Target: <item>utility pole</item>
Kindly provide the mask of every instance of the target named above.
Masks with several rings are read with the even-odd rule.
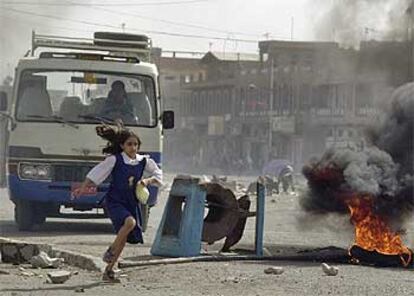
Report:
[[[410,27],[411,33],[411,60],[412,68],[411,66],[412,74],[411,72],[412,76],[411,78],[413,82],[414,80],[414,0],[412,0],[409,9],[409,11],[411,15],[410,19],[411,29]]]
[[[411,76],[411,80],[414,81],[414,0],[412,0],[410,5],[407,9],[406,11],[407,19],[407,43],[408,47],[409,67],[409,76]]]
[[[270,80],[269,107],[269,140],[268,144],[269,150],[269,157],[271,157],[272,150],[273,136],[273,117],[274,87],[274,58],[271,52],[270,59]]]

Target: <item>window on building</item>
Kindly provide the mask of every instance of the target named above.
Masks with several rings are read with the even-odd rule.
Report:
[[[199,73],[198,74],[198,80],[199,82],[203,81],[203,73],[201,72]]]
[[[334,135],[334,130],[332,128],[328,128],[327,133],[327,137],[333,137]]]
[[[192,75],[187,74],[187,75],[184,76],[184,83],[186,83],[186,84],[191,82],[192,80]]]
[[[329,85],[319,85],[321,86],[316,86],[313,91],[312,103],[312,107],[322,109],[329,108],[329,100],[330,94],[329,89]]]
[[[168,81],[175,81],[176,77],[176,76],[171,75],[168,75],[164,76],[164,79]]]
[[[365,84],[358,84],[356,87],[356,107],[359,108],[368,108],[373,106],[373,89],[371,85]]]
[[[299,55],[297,54],[292,54],[290,62],[291,65],[297,65],[299,61]]]

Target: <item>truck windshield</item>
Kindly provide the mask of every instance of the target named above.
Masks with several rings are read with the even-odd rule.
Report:
[[[22,72],[18,90],[16,117],[18,121],[53,122],[89,123],[93,124],[102,121],[112,121],[120,119],[126,125],[142,126],[151,127],[155,126],[157,117],[155,88],[153,78],[146,76],[112,73],[77,71],[58,71],[32,70]]]

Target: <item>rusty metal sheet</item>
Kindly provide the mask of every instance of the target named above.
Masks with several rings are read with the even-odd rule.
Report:
[[[203,185],[206,186],[207,194],[206,199],[208,211],[204,221],[202,237],[202,241],[211,244],[225,237],[231,233],[235,227],[240,217],[239,206],[234,193],[230,190],[217,183],[207,183]]]

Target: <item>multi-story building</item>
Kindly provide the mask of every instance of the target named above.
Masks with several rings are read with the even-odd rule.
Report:
[[[186,156],[185,146],[182,143],[186,141],[182,136],[184,134],[191,138],[192,131],[185,129],[183,113],[186,110],[180,107],[182,99],[185,94],[184,90],[186,85],[192,83],[206,80],[206,72],[200,62],[201,53],[174,52],[164,52],[158,48],[154,48],[152,54],[152,58],[157,65],[160,72],[160,84],[162,85],[161,94],[162,102],[164,110],[171,110],[175,111],[176,121],[176,128],[171,130],[165,131],[164,138],[164,164],[176,167],[180,165],[185,166]]]
[[[377,120],[381,114],[379,108],[394,87],[408,80],[407,72],[376,57],[385,50],[387,59],[401,61],[399,57],[399,45],[382,43],[381,50],[369,43],[363,43],[360,50],[345,49],[333,42],[308,42],[264,41],[259,43],[259,55],[250,55],[229,53],[223,54],[209,52],[199,59],[193,59],[192,63],[202,79],[184,79],[179,88],[178,103],[174,106],[177,116],[177,128],[174,135],[174,143],[171,147],[178,159],[187,159],[186,166],[197,166],[206,168],[228,168],[227,173],[231,173],[241,168],[260,170],[266,162],[274,158],[290,160],[298,169],[311,157],[318,155],[330,147],[360,149],[365,146],[364,133],[367,127]]]

